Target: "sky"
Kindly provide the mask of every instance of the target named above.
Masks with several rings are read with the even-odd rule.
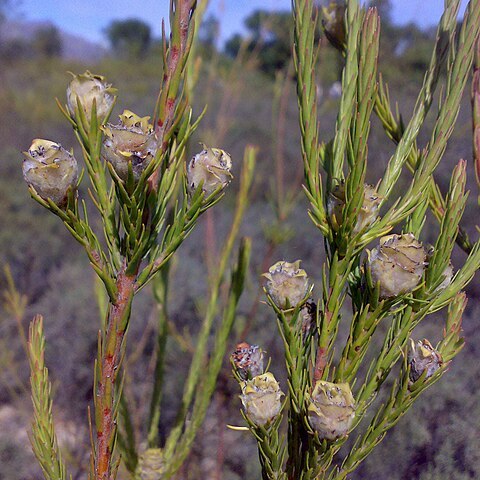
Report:
[[[137,18],[143,20],[151,26],[154,36],[159,37],[161,33],[161,19],[168,15],[169,0],[112,0],[108,1],[102,0],[20,0],[19,6],[15,7],[11,16],[15,19],[23,19],[39,21],[50,21],[63,30],[83,37],[89,40],[106,44],[105,36],[103,32],[112,20],[122,20],[128,18]],[[236,32],[242,32],[243,19],[255,9],[280,10],[288,10],[291,6],[291,0],[210,0],[208,11],[222,20],[220,38],[224,40]],[[414,22],[423,28],[436,24],[441,15],[443,8],[444,0],[392,0],[393,9],[392,13],[394,22],[400,24]],[[462,12],[468,1],[462,0]]]

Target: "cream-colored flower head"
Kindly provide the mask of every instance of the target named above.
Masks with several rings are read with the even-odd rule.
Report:
[[[77,97],[84,111],[86,118],[90,121],[93,103],[95,100],[97,116],[100,120],[104,119],[114,103],[115,97],[116,89],[112,88],[111,84],[106,83],[105,77],[98,75],[94,75],[87,70],[84,74],[76,75],[72,74],[73,78],[67,88],[67,107],[72,116],[74,116],[76,108],[78,108]]]
[[[408,355],[408,359],[410,366],[410,378],[412,382],[417,381],[420,376],[426,371],[426,378],[430,377],[443,365],[443,361],[442,357],[438,351],[434,349],[430,342],[426,339],[417,342],[417,344],[410,338],[410,346]]]
[[[233,177],[231,172],[232,164],[231,158],[229,154],[223,150],[216,148],[209,148],[204,145],[204,149],[193,157],[188,166],[187,171],[187,178],[188,188],[191,195],[201,185],[206,197],[212,194],[218,187],[224,188],[230,183]]]
[[[380,238],[380,245],[370,252],[367,261],[367,266],[370,270],[373,283],[380,283],[380,298],[386,298],[395,297],[412,291],[417,287],[420,282],[425,269],[426,261],[426,253],[421,243],[410,233],[400,235],[391,235]]]
[[[268,280],[266,284],[266,291],[272,298],[274,302],[278,307],[283,309],[295,307],[304,300],[307,295],[310,288],[308,281],[308,277],[305,271],[300,268],[301,259],[291,263],[284,261],[279,261],[269,268],[269,272],[262,275]]]
[[[254,377],[250,380],[244,381],[241,387],[243,392],[240,397],[246,414],[255,425],[262,426],[274,419],[279,413],[281,409],[281,398],[284,394],[280,389],[279,385],[272,373],[268,372]]]
[[[39,139],[35,139],[27,152],[24,152],[25,158],[23,162],[23,176],[28,185],[33,187],[40,197],[45,200],[50,199],[58,206],[61,207],[66,206],[68,190],[75,189],[78,178],[78,166],[75,158],[59,144],[48,140]]]
[[[149,122],[150,117],[140,117],[127,109],[120,116],[120,123],[116,125],[108,124],[102,128],[105,135],[103,153],[105,160],[111,163],[116,173],[122,180],[126,180],[128,176],[129,165],[131,165],[134,178],[137,182],[142,173],[154,157],[157,149],[157,139],[152,126]]]
[[[356,234],[368,227],[375,221],[378,216],[381,200],[382,199],[377,193],[375,187],[366,184],[364,187],[364,201],[357,216],[357,220],[352,233]],[[343,208],[345,205],[346,200],[345,195],[345,184],[340,182],[333,190],[330,195],[327,205],[327,209],[331,224],[334,230],[338,231],[342,223]]]
[[[318,434],[320,439],[334,440],[341,437],[345,436],[348,432],[355,416],[355,402],[348,383],[338,383],[338,384],[320,380],[316,383],[310,399],[310,403],[308,407],[308,418],[312,427]]]
[[[165,472],[165,466],[163,450],[159,448],[149,448],[140,456],[137,465],[135,478],[139,480],[161,480]]]

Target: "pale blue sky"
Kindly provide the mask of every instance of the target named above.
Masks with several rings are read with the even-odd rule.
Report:
[[[139,1],[123,0],[42,0],[21,0],[20,4],[13,16],[17,18],[24,17],[29,20],[51,21],[59,27],[68,32],[79,35],[94,41],[106,41],[102,31],[113,20],[135,17],[143,20],[150,24],[155,36],[160,36],[161,28],[161,19],[168,15],[169,0],[145,0]],[[231,34],[242,30],[243,19],[253,10],[260,8],[271,10],[290,9],[291,0],[210,0],[209,11],[222,19],[221,28],[221,38],[228,38]],[[413,21],[423,27],[435,24],[440,17],[444,2],[440,0],[393,0],[393,18],[396,23],[403,24]],[[462,0],[463,8],[467,4],[467,0]]]

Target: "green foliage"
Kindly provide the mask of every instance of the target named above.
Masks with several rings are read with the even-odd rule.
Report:
[[[43,318],[37,315],[31,323],[30,328],[28,348],[31,376],[32,401],[34,406],[34,420],[32,424],[32,445],[35,455],[41,466],[46,480],[67,480],[66,469],[60,454],[54,428],[52,408],[51,385],[48,376],[48,371],[45,365],[44,357],[45,351],[45,340],[43,332]]]
[[[110,43],[112,49],[117,55],[124,56],[144,56],[147,52],[151,44],[151,29],[149,25],[141,20],[135,19],[129,19],[120,21],[112,21],[110,25],[106,28],[105,33]]]

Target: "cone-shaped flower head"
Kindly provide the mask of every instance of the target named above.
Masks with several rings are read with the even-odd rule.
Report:
[[[223,150],[216,148],[209,148],[204,145],[204,149],[193,157],[188,166],[187,171],[187,180],[190,193],[193,193],[202,183],[202,189],[206,197],[213,193],[218,187],[225,188],[230,182],[233,177],[231,172],[232,164],[230,155]]]
[[[285,309],[289,307],[293,308],[303,301],[308,293],[310,287],[308,281],[308,277],[305,271],[300,268],[301,259],[291,263],[284,261],[280,261],[270,267],[269,272],[262,275],[267,278],[266,291],[272,298],[275,304],[280,308]]]
[[[313,300],[309,299],[302,307],[300,311],[299,318],[300,323],[301,321],[301,327],[302,333],[305,337],[316,324],[317,305]]]
[[[357,220],[353,230],[354,235],[358,233],[372,224],[378,216],[381,201],[381,197],[377,193],[374,187],[370,185],[364,185],[364,200],[357,217]],[[338,231],[342,223],[343,208],[346,202],[345,193],[345,187],[344,182],[336,186],[331,193],[328,201],[327,208],[331,223],[334,229]]]
[[[114,102],[115,98],[116,89],[112,88],[111,84],[106,83],[105,77],[92,74],[88,70],[83,74],[76,75],[72,74],[73,78],[67,88],[67,107],[73,117],[78,106],[77,101],[77,97],[85,113],[87,120],[91,119],[92,107],[94,100],[96,105],[97,116],[100,120],[104,119]]]
[[[139,480],[161,480],[165,471],[164,455],[162,449],[156,448],[148,448],[139,458],[135,478]]]
[[[337,2],[331,2],[328,7],[322,7],[323,18],[322,23],[325,34],[330,43],[337,49],[343,50],[346,40],[345,20],[344,19],[346,10],[345,5],[340,4]]]
[[[311,402],[308,408],[308,416],[310,424],[318,434],[320,439],[334,440],[347,434],[352,424],[355,414],[355,402],[348,383],[339,383],[337,384],[321,380],[316,383],[311,396]]]
[[[410,365],[410,378],[412,382],[417,381],[420,376],[426,371],[426,378],[430,377],[443,365],[443,359],[439,352],[434,349],[430,342],[426,339],[417,342],[417,344],[410,338],[410,347],[408,356],[408,360]]]
[[[448,264],[442,273],[443,279],[441,283],[435,288],[435,292],[439,292],[443,290],[450,285],[453,278],[454,273],[454,269],[453,265],[450,260]],[[426,248],[427,254],[427,264],[429,264],[434,256],[435,248],[431,245]]]
[[[415,238],[413,234],[410,233],[401,235],[391,235],[380,238],[380,245],[370,252],[366,267],[370,269],[373,284],[380,283],[380,297],[383,298],[395,297],[413,291],[420,282],[426,265],[426,253],[421,243]]]
[[[280,389],[279,385],[272,373],[268,372],[254,377],[253,379],[243,382],[241,400],[247,415],[254,424],[258,426],[262,426],[277,416],[281,409],[281,398],[284,394]]]
[[[120,123],[116,125],[108,124],[102,128],[105,134],[103,153],[106,160],[111,163],[115,171],[122,180],[126,180],[128,176],[129,165],[131,165],[135,181],[138,181],[142,173],[155,156],[157,145],[157,139],[152,126],[149,122],[150,117],[140,117],[126,109],[120,116]]]
[[[34,139],[28,152],[24,152],[25,158],[23,162],[23,176],[28,185],[32,186],[41,198],[45,200],[50,198],[57,206],[62,207],[66,205],[68,189],[76,189],[78,177],[78,167],[77,162],[73,155],[64,149],[61,145],[48,140],[38,139]]]
[[[443,290],[448,287],[451,283],[453,278],[454,273],[454,269],[453,265],[450,261],[449,264],[445,268],[443,272],[443,280],[440,284],[434,291],[439,292]]]
[[[262,374],[264,371],[264,351],[257,345],[251,345],[246,342],[242,342],[237,345],[235,351],[231,354],[232,361],[240,376],[244,379],[252,378]]]

